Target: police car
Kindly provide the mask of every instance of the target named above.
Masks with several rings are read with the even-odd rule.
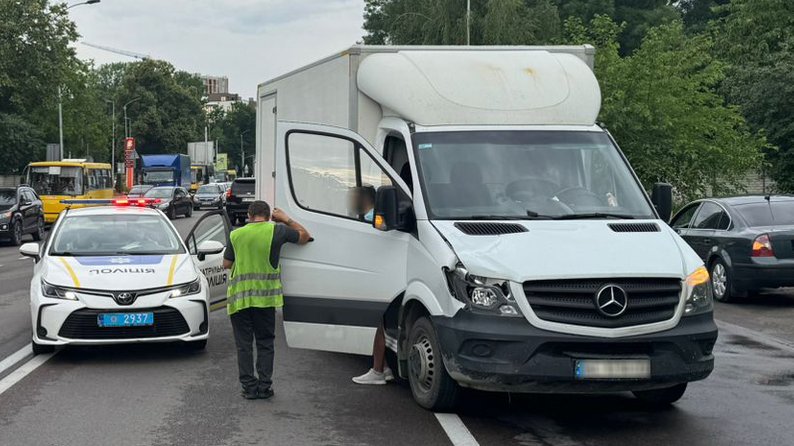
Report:
[[[55,346],[71,344],[89,345],[127,343],[181,341],[194,348],[204,349],[209,335],[209,312],[224,305],[227,276],[222,266],[222,253],[228,241],[229,224],[222,212],[210,212],[201,217],[184,242],[166,216],[158,210],[150,208],[146,199],[125,200],[65,200],[67,206],[80,205],[80,209],[68,209],[61,214],[45,244],[29,243],[19,248],[22,254],[36,260],[30,290],[31,296],[32,346],[35,354],[52,351]]]

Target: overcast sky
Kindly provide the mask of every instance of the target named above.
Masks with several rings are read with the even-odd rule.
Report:
[[[84,42],[140,53],[171,62],[177,69],[204,74],[228,76],[230,91],[246,98],[255,96],[257,84],[355,44],[363,35],[362,29],[364,0],[101,0],[100,4],[79,6],[69,11]],[[77,43],[77,52],[82,59],[93,59],[97,64],[136,60],[93,48]]]

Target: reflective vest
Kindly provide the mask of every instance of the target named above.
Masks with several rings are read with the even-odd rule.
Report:
[[[233,231],[230,236],[235,255],[231,276],[227,292],[227,312],[231,315],[241,310],[253,307],[260,308],[283,307],[282,285],[280,279],[280,266],[274,269],[270,262],[271,247],[275,228],[275,224],[268,222],[250,223],[243,227]]]

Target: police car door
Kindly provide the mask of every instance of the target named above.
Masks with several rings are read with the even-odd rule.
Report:
[[[228,273],[223,267],[223,250],[210,253],[202,253],[202,246],[209,246],[203,242],[212,241],[219,243],[225,249],[229,242],[230,225],[224,211],[216,210],[204,214],[195,225],[185,240],[189,252],[201,271],[206,277],[209,285],[210,295],[210,309],[214,310],[224,307],[226,299],[226,292],[228,284]]]
[[[353,208],[352,188],[394,186],[410,197],[407,186],[373,148],[355,132],[335,127],[293,123],[277,123],[275,205],[307,228],[315,240],[304,246],[286,245],[282,250],[281,261],[285,303],[283,314],[286,339],[291,347],[371,355],[374,334],[387,308],[405,289],[407,248],[410,234],[398,231],[383,232],[374,228],[366,216]]]

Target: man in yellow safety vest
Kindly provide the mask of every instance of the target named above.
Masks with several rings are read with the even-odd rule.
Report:
[[[242,387],[242,396],[247,399],[265,399],[273,396],[272,381],[274,354],[275,309],[283,306],[283,299],[279,259],[281,247],[286,243],[307,244],[311,238],[306,229],[277,208],[271,213],[269,205],[263,201],[254,201],[248,209],[249,224],[230,233],[231,242],[224,254],[224,268],[232,269],[227,294],[227,310],[231,320],[237,349],[239,376]],[[254,340],[257,348],[256,375],[254,375],[253,344]]]

